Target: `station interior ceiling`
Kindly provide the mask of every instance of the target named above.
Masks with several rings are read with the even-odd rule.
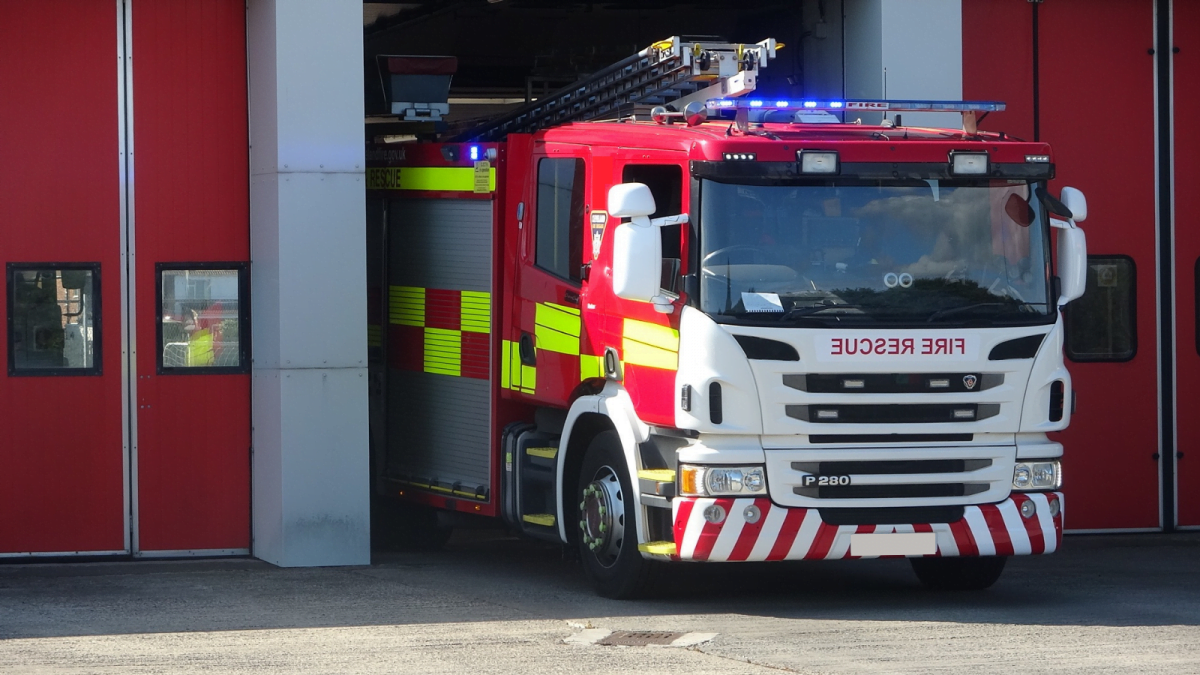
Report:
[[[554,91],[669,36],[716,36],[727,41],[753,43],[771,37],[786,45],[760,76],[758,90],[773,96],[804,96],[803,42],[825,39],[826,25],[840,25],[841,0],[820,0],[748,2],[741,0],[650,0],[595,2],[573,2],[569,0],[429,0],[425,2],[363,4],[367,109],[382,92],[375,58],[380,55],[457,56],[458,65],[450,87],[450,125],[467,126]]]

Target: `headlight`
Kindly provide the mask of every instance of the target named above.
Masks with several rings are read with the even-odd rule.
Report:
[[[767,488],[764,468],[760,466],[720,467],[689,465],[679,465],[679,473],[680,494],[685,496],[754,495],[765,493]]]
[[[1012,484],[1013,490],[1024,491],[1033,491],[1052,490],[1060,488],[1062,484],[1061,462],[1057,460],[1036,460],[1019,462],[1015,465]]]

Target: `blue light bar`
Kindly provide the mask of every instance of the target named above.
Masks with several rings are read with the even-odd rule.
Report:
[[[947,101],[925,100],[825,100],[775,101],[772,107],[762,100],[728,99],[711,99],[706,102],[706,107],[711,110],[732,109],[818,110],[827,111],[878,112],[995,112],[1005,110],[1005,103],[997,101]]]

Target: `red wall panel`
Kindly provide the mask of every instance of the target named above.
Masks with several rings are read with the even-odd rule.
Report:
[[[61,0],[54,2],[0,4],[0,91],[4,92],[0,120],[0,262],[100,262],[103,343],[101,376],[13,377],[0,372],[0,553],[106,551],[125,549],[121,384],[120,206],[117,101],[117,18],[114,4],[87,0]],[[0,363],[7,363],[7,331],[0,341]],[[6,315],[7,291],[0,294],[0,315]]]
[[[1006,111],[989,115],[979,126],[990,131],[1001,131],[1026,140],[1033,140],[1033,14],[1031,4],[1004,0],[968,0],[962,3],[963,81],[963,97],[968,100],[998,100],[1007,103]]]
[[[1200,386],[1200,356],[1197,338],[1197,274],[1200,270],[1200,192],[1195,187],[1200,184],[1200,167],[1193,156],[1200,147],[1200,131],[1191,119],[1200,102],[1200,88],[1196,84],[1200,77],[1200,4],[1190,0],[1176,0],[1173,10],[1173,45],[1181,50],[1172,57],[1174,110],[1174,228],[1176,283],[1176,394],[1177,450],[1184,454],[1177,461],[1178,524],[1189,527],[1200,526]]]
[[[250,375],[162,375],[156,374],[156,263],[249,261],[248,150],[245,31],[245,3],[241,0],[178,0],[175,2],[133,2],[135,181],[137,342],[138,468],[137,504],[139,548],[144,551],[249,548],[250,519]]]
[[[1155,228],[1156,224],[1154,57],[1146,52],[1154,43],[1154,0],[1058,0],[1040,5],[1041,29],[1041,135],[1055,149],[1057,168],[1056,189],[1069,184],[1086,192],[1090,216],[1084,224],[1090,253],[1131,255],[1136,265],[1136,318],[1138,351],[1133,360],[1123,363],[1071,363],[1079,408],[1070,428],[1060,435],[1066,452],[1067,528],[1158,528],[1160,504],[1158,450],[1156,280]],[[1088,105],[1111,100],[1120,99],[1120,106],[1103,112],[1087,110]]]

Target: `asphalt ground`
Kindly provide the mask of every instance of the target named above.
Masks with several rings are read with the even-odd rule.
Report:
[[[1057,555],[1012,559],[1000,581],[988,592],[930,593],[918,586],[905,560],[674,566],[653,600],[615,601],[594,596],[578,564],[557,547],[517,540],[496,531],[459,531],[439,553],[380,553],[371,567],[282,569],[251,559],[0,565],[0,673],[722,673],[1063,673],[1140,672],[1200,673],[1200,534],[1069,536]],[[637,631],[641,637],[675,641],[673,645],[610,646],[618,631]]]

